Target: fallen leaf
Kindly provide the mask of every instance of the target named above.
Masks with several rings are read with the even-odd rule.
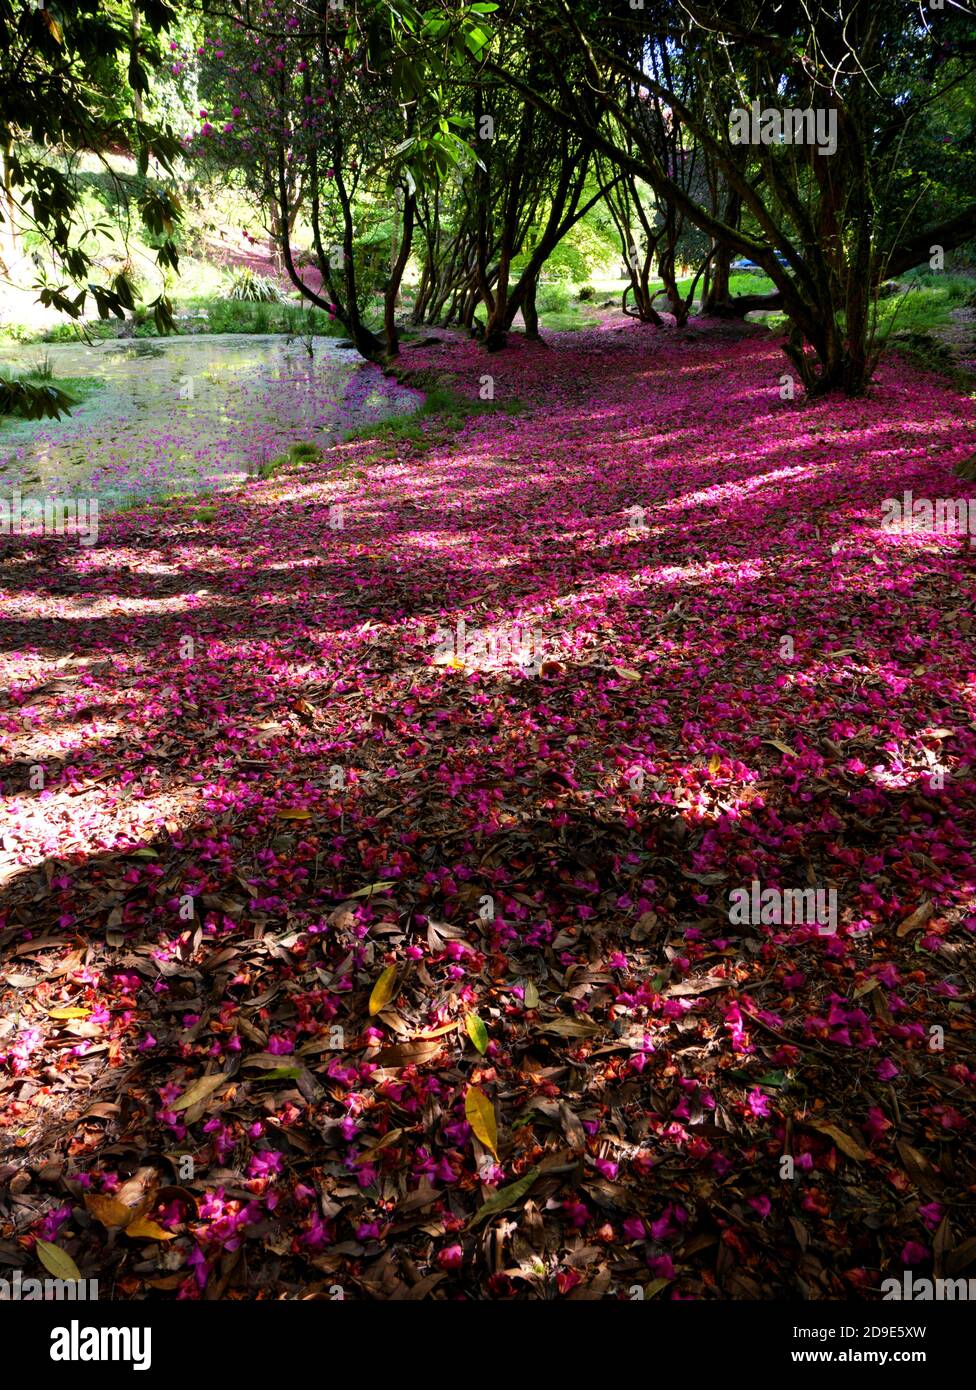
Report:
[[[834,1124],[815,1120],[808,1120],[804,1122],[810,1127],[832,1139],[837,1146],[845,1155],[858,1162],[864,1162],[870,1159],[871,1155],[857,1140],[847,1134]]]
[[[799,757],[797,751],[785,743],[775,738],[761,740],[762,742],[771,746],[786,756],[793,757]]]
[[[489,1038],[485,1025],[479,1016],[474,1013],[467,1013],[465,1020],[465,1024],[468,1035],[479,1053],[484,1055],[488,1046]]]
[[[373,1061],[378,1067],[393,1069],[413,1065],[421,1065],[438,1055],[444,1045],[438,1040],[419,1040],[382,1048]]]
[[[394,963],[383,970],[375,983],[370,996],[368,1007],[369,1015],[373,1016],[380,1012],[391,1000],[393,996],[397,968]]]
[[[433,1039],[443,1036],[457,1029],[458,1025],[458,1020],[454,1020],[435,1029],[427,1030],[415,1035],[414,1041]]]
[[[378,1153],[396,1142],[404,1133],[404,1128],[396,1128],[385,1135],[376,1143],[356,1156],[353,1161],[357,1164],[367,1163]]]
[[[124,1229],[127,1237],[167,1241],[175,1238],[175,1234],[160,1227],[156,1222],[138,1216]]]
[[[497,1128],[494,1108],[490,1100],[478,1087],[469,1086],[465,1098],[465,1110],[466,1118],[473,1132],[478,1139],[494,1156],[498,1161],[497,1141]]]
[[[935,908],[933,902],[929,901],[922,904],[906,918],[902,921],[896,930],[895,937],[902,938],[912,931],[925,925],[934,914]]]
[[[36,1252],[41,1263],[56,1279],[78,1281],[82,1278],[80,1271],[72,1258],[62,1249],[54,1244],[38,1238],[36,1242]]]
[[[465,1229],[472,1229],[489,1217],[507,1209],[526,1195],[540,1175],[541,1168],[535,1167],[517,1181],[495,1191],[478,1210],[468,1222]]]
[[[130,1221],[135,1213],[133,1209],[111,1196],[86,1193],[84,1199],[85,1208],[106,1228],[124,1228]]]
[[[349,898],[356,898],[366,896],[371,896],[375,893],[387,890],[395,885],[395,880],[389,881],[380,881],[372,883],[349,894]]]
[[[926,1157],[906,1141],[896,1139],[895,1147],[913,1184],[932,1197],[938,1196],[944,1184],[942,1177]]]
[[[199,1078],[171,1104],[170,1109],[177,1111],[188,1109],[212,1095],[221,1085],[230,1080],[226,1073],[216,1073]]]
[[[558,1017],[545,1021],[541,1026],[541,1031],[563,1037],[573,1037],[578,1038],[596,1036],[601,1030],[600,1026],[590,1021],[563,1017]]]

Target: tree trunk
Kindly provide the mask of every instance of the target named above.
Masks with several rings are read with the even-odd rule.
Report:
[[[402,279],[411,250],[413,235],[416,205],[416,195],[410,192],[405,198],[402,221],[402,228],[399,249],[384,296],[384,324],[387,356],[392,357],[399,353],[399,338],[395,321],[396,308]]]
[[[526,289],[522,298],[521,307],[526,337],[535,340],[541,339],[536,301],[537,281],[533,279]]]

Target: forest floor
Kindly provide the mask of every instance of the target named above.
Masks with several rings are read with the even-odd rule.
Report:
[[[5,539],[0,565],[0,1126],[0,1266],[78,1270],[110,1298],[587,1298],[877,1298],[883,1278],[973,1272],[976,1204],[976,962],[976,551],[968,535],[892,529],[890,499],[976,498],[951,469],[976,449],[976,401],[893,358],[866,400],[782,401],[783,355],[766,333],[653,332],[630,323],[492,354],[454,336],[403,352],[403,367],[493,405],[449,429],[433,414],[410,432],[355,440],[231,495],[103,518],[97,547],[63,536]],[[796,924],[729,910],[754,891],[821,889],[830,910]]]

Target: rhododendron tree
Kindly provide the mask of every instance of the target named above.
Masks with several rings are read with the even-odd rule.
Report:
[[[269,214],[270,230],[289,279],[307,301],[330,312],[346,327],[356,348],[368,359],[395,354],[399,345],[393,310],[412,245],[418,180],[441,175],[460,158],[461,141],[450,119],[441,114],[437,94],[438,59],[448,65],[460,51],[476,51],[488,39],[476,22],[438,25],[411,8],[399,12],[378,0],[366,6],[322,5],[318,11],[295,11],[285,4],[231,5],[197,51],[204,108],[187,148],[205,163],[229,168],[243,188],[253,193]],[[366,304],[380,284],[385,292],[384,341],[365,323]],[[299,215],[309,224],[312,245],[304,257],[294,252],[293,235]]]
[[[906,175],[905,147],[925,148],[947,120],[966,132],[969,108],[959,90],[973,75],[967,16],[955,9],[936,30],[914,6],[893,12],[885,0],[855,0],[811,13],[760,0],[741,11],[695,3],[676,6],[655,0],[635,6],[572,3],[568,0],[543,0],[508,12],[498,29],[514,28],[558,88],[564,64],[552,31],[573,34],[597,102],[578,99],[577,88],[564,81],[554,97],[548,84],[532,83],[490,53],[485,61],[497,81],[514,85],[526,100],[576,132],[617,167],[649,184],[673,218],[680,213],[710,236],[726,267],[730,250],[758,265],[775,284],[772,295],[713,302],[711,307],[738,314],[763,307],[784,309],[793,327],[785,351],[809,391],[865,391],[873,369],[873,306],[881,280],[976,237],[972,152],[967,160],[968,179],[956,176],[951,190],[935,182],[942,205],[935,209]],[[704,198],[686,176],[685,161],[669,160],[646,110],[655,103],[694,138],[723,184],[720,200]],[[753,131],[745,140],[733,117],[751,107],[807,109],[835,133],[828,139],[784,144]]]
[[[944,360],[874,348],[881,275],[962,243],[971,222],[976,53],[954,17],[852,0],[820,8],[655,0],[230,1],[179,13],[165,61],[189,116],[171,178],[193,182],[227,240],[195,273],[226,285],[168,342],[53,344],[34,375],[53,384],[58,365],[106,377],[71,419],[0,421],[0,1261],[0,1302],[39,1268],[135,1305],[147,1324],[169,1303],[387,1302],[646,1301],[685,1361],[689,1343],[671,1302],[705,1303],[693,1333],[726,1301],[776,1303],[792,1331],[829,1335],[826,1303],[935,1295],[976,1261],[976,410],[972,264],[936,292],[907,281]],[[133,107],[131,131],[153,128],[152,91],[108,91],[123,50],[136,61],[153,45],[125,0],[107,0],[104,64],[76,37],[61,74],[54,11],[23,18],[0,0],[0,23],[42,44],[27,66],[47,97],[97,84],[97,112]],[[19,124],[14,143],[38,180],[86,158],[74,112],[58,153],[48,112],[33,147]],[[546,318],[575,255],[581,303]],[[941,123],[949,131],[924,185],[916,157]],[[759,268],[775,292],[738,295],[736,272]],[[875,1311],[839,1337],[894,1324]],[[747,323],[745,310],[776,305],[784,317]],[[732,1317],[735,1348],[763,1348]],[[185,1370],[185,1337],[160,1350]],[[618,237],[630,274],[611,278]],[[258,221],[281,252],[278,277]]]

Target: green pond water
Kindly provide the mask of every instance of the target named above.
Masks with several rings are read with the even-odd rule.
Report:
[[[171,493],[230,488],[253,476],[294,443],[312,442],[324,447],[350,428],[411,410],[420,398],[330,339],[296,340],[275,336],[227,334],[23,347],[18,345],[0,348],[0,366],[26,371],[40,356],[50,360],[55,378],[93,378],[101,384],[61,421],[25,421],[6,418],[0,423],[0,496],[18,489],[24,497],[96,497],[104,510]]]

